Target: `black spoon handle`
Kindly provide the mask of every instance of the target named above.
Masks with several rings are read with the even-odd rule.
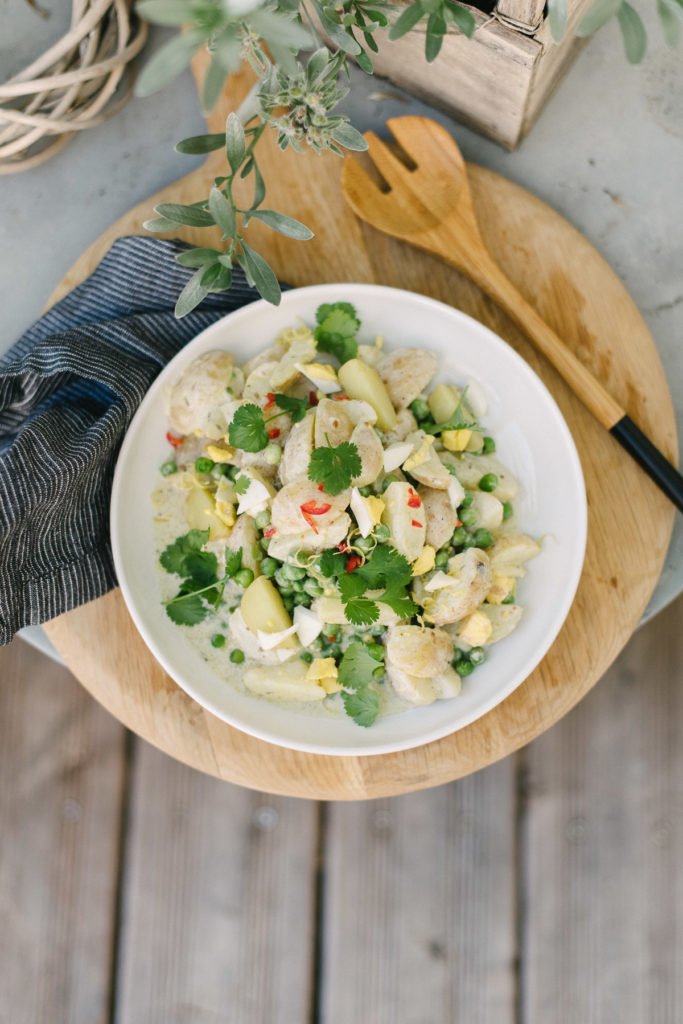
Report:
[[[671,501],[675,504],[679,511],[683,512],[683,477],[679,472],[652,443],[627,414],[625,415],[611,427],[610,431],[626,451],[631,455]]]

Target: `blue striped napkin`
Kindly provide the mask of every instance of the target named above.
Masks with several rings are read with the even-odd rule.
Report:
[[[193,271],[182,268],[174,260],[183,243],[128,236],[116,242],[90,278],[63,299],[26,332],[0,362],[0,644],[6,644],[23,625],[38,624],[104,594],[116,584],[109,538],[108,510],[113,470],[121,440],[144,394],[165,364],[195,335],[227,313],[259,297],[238,271],[231,292],[210,295],[199,308],[178,322],[172,313],[176,298]]]

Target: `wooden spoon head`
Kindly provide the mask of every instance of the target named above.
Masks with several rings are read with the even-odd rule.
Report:
[[[358,159],[348,158],[343,162],[342,185],[345,197],[357,215],[383,232],[414,242],[417,236],[432,232],[447,221],[456,217],[463,224],[469,224],[478,238],[478,231],[472,205],[465,162],[457,145],[446,129],[433,120],[416,116],[389,119],[387,125],[397,145],[393,147],[383,142],[372,132],[366,133],[369,156],[384,183],[380,185],[364,170]]]

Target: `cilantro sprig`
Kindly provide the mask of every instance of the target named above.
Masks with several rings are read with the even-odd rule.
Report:
[[[356,338],[360,325],[354,306],[347,302],[338,302],[319,306],[316,313],[317,326],[314,335],[318,350],[332,354],[342,363],[356,357],[358,352],[358,345]]]
[[[167,614],[174,624],[192,626],[202,621],[220,604],[226,583],[239,572],[242,566],[242,549],[226,553],[225,575],[218,577],[218,562],[215,554],[202,550],[209,537],[209,530],[191,530],[166,547],[160,556],[160,564],[167,572],[183,577],[178,593],[165,604]]]
[[[361,727],[370,727],[376,719],[379,711],[379,695],[370,685],[374,674],[378,667],[378,662],[369,652],[366,645],[359,641],[354,641],[349,645],[340,662],[338,672],[338,680],[343,687],[342,698],[346,713]]]
[[[447,421],[441,423],[424,425],[422,428],[425,432],[432,435],[439,434],[445,431],[461,429],[479,429],[479,424],[475,421],[468,421],[464,414],[464,402],[467,390],[467,387],[465,387],[453,412]]]
[[[360,475],[362,469],[362,465],[357,446],[351,442],[344,442],[334,447],[330,445],[328,440],[328,445],[319,447],[314,450],[309,461],[308,474],[309,479],[317,483],[322,484],[326,492],[331,495],[337,495],[350,486],[354,478]]]
[[[354,625],[370,625],[378,621],[380,612],[378,603],[386,604],[402,618],[410,618],[419,611],[409,594],[408,587],[412,578],[412,570],[409,562],[394,547],[378,544],[366,561],[351,572],[346,572],[346,561],[343,555],[330,551],[324,553],[320,560],[320,573],[327,577],[336,577],[337,586],[344,608],[345,617]],[[381,591],[371,597],[366,596],[368,591]]]
[[[303,419],[310,406],[309,399],[300,399],[283,394],[273,394],[273,400],[281,411],[265,418],[262,408],[254,403],[247,403],[237,409],[229,426],[228,434],[231,445],[251,453],[255,453],[265,449],[269,442],[266,424],[288,412],[294,424]]]

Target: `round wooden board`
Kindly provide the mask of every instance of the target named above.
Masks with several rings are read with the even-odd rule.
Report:
[[[479,721],[436,743],[387,756],[337,758],[289,751],[247,736],[206,712],[169,679],[148,651],[132,623],[118,590],[56,619],[45,627],[52,641],[85,688],[126,726],[175,758],[223,779],[268,792],[318,799],[357,799],[393,795],[442,784],[477,770],[523,746],[559,720],[600,678],[634,631],[660,574],[673,526],[674,509],[614,441],[582,408],[561,380],[495,306],[470,283],[434,259],[362,226],[346,207],[339,188],[340,161],[332,156],[283,154],[268,139],[260,162],[268,184],[268,205],[301,219],[315,230],[316,238],[307,244],[292,242],[254,225],[254,235],[281,278],[295,285],[327,281],[369,281],[407,288],[450,303],[489,325],[525,357],[553,392],[572,430],[582,461],[588,492],[589,526],[586,562],[576,599],[562,631],[541,665],[508,699]],[[670,395],[652,337],[624,286],[594,248],[561,216],[521,188],[481,167],[469,166],[475,204],[485,242],[513,282],[670,458],[677,457],[675,423]],[[116,236],[137,232],[154,202],[191,202],[208,194],[209,181],[219,172],[220,156],[214,154],[202,167],[121,217],[76,263],[52,297],[53,302],[91,272]],[[209,120],[211,131],[222,131],[226,112],[245,84],[237,81]],[[211,245],[208,232],[186,232],[181,237]]]

